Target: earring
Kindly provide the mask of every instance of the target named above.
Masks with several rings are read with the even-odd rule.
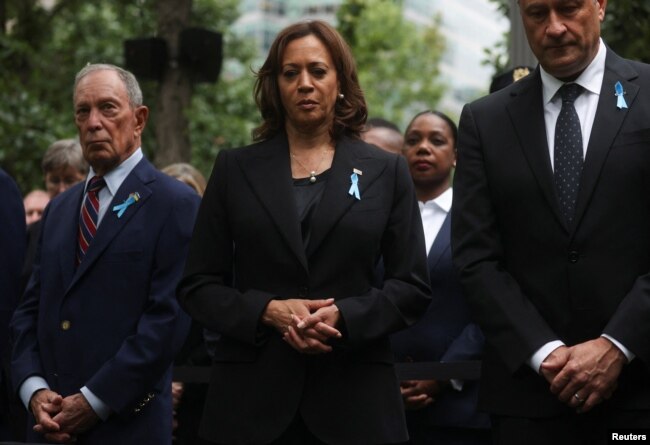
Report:
[[[345,94],[339,93],[338,95],[338,99],[341,100],[343,100],[345,96],[343,95]]]

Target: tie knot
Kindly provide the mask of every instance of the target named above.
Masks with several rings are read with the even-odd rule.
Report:
[[[92,192],[97,193],[102,188],[106,185],[104,178],[99,176],[93,176],[89,182],[87,189],[87,192]]]
[[[573,83],[565,84],[560,88],[560,92],[562,99],[563,104],[567,102],[572,104],[583,91],[583,88],[579,84]]]

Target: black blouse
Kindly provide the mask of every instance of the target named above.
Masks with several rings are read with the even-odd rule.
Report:
[[[312,183],[309,177],[303,178],[293,179],[295,201],[298,215],[301,225],[303,244],[306,248],[308,244],[311,232],[311,221],[316,208],[317,208],[322,196],[331,170],[329,169],[316,176],[316,181]]]

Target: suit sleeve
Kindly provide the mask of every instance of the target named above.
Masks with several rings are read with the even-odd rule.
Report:
[[[262,339],[258,335],[259,320],[269,301],[276,297],[271,293],[251,288],[242,292],[234,287],[233,266],[234,242],[228,217],[227,198],[229,191],[227,178],[231,160],[228,150],[221,150],[218,155],[203,198],[192,237],[184,276],[178,287],[178,297],[181,304],[193,319],[209,329],[249,345],[258,345]]]
[[[382,288],[372,288],[365,294],[341,299],[336,302],[344,321],[347,335],[346,343],[353,346],[373,341],[414,324],[426,310],[430,302],[430,292],[428,270],[424,245],[424,236],[420,214],[410,175],[405,161],[401,156],[396,158],[392,174],[394,178],[394,197],[387,224],[382,239],[381,248],[384,270],[384,280]]]
[[[453,340],[439,361],[446,362],[480,360],[483,352],[485,337],[477,324],[473,323],[468,323],[458,336]]]
[[[4,171],[0,170],[0,188],[3,199],[0,205],[0,220],[2,225],[0,231],[0,248],[2,252],[0,258],[0,349],[3,365],[8,357],[8,341],[7,330],[12,314],[18,303],[20,295],[20,272],[25,252],[26,243],[25,220],[25,211],[20,193],[15,183]]]
[[[125,414],[150,391],[157,385],[172,363],[175,355],[182,345],[189,328],[189,318],[181,311],[175,296],[175,288],[181,276],[193,225],[199,202],[199,197],[185,190],[176,196],[168,215],[161,215],[165,222],[154,246],[154,265],[150,281],[148,302],[137,325],[136,332],[125,340],[116,354],[89,379],[86,385],[95,395],[113,410],[121,414]],[[167,196],[161,199],[171,199]]]
[[[10,334],[12,350],[11,359],[11,370],[12,386],[17,393],[23,383],[29,376],[38,376],[45,377],[40,358],[40,350],[38,344],[37,330],[41,280],[40,267],[41,245],[42,231],[38,240],[32,272],[20,304],[12,316],[10,326]],[[50,204],[45,209],[40,222],[45,225],[49,216]]]
[[[498,351],[511,372],[516,372],[541,345],[558,338],[523,292],[517,282],[506,270],[498,218],[492,200],[484,150],[489,149],[481,139],[481,133],[474,118],[472,107],[468,105],[463,109],[459,126],[458,158],[454,181],[454,200],[452,208],[452,249],[454,261],[460,273],[461,283],[474,315],[485,335],[488,343]]]

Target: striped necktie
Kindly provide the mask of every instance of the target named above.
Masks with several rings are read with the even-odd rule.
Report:
[[[97,230],[97,226],[99,209],[99,200],[98,193],[106,184],[102,177],[94,176],[89,182],[85,198],[80,212],[78,238],[77,261],[78,266],[83,259],[91,242],[95,235]]]

